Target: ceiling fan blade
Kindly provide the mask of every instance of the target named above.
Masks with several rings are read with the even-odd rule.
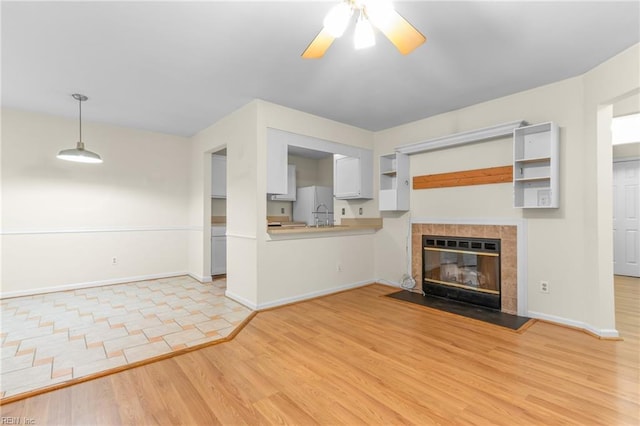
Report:
[[[323,56],[334,40],[334,37],[331,35],[323,28],[302,54],[301,56],[306,59],[315,59],[320,58]]]
[[[387,10],[383,19],[371,19],[372,23],[392,42],[401,53],[405,55],[409,53],[426,41],[426,37],[422,34],[405,19],[394,10]]]

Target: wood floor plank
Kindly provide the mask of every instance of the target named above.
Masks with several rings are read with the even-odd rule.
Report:
[[[418,306],[402,303],[382,296],[392,291],[388,286],[374,285],[259,313],[232,341],[2,406],[2,416],[31,417],[39,424],[87,425],[242,424],[434,424],[553,425],[557,424],[632,425],[640,424],[640,311],[640,279],[616,277],[617,326],[624,341],[601,340],[580,331],[539,321],[523,333]]]

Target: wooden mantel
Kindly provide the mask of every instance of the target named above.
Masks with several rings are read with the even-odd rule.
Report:
[[[504,166],[462,171],[428,175],[416,176],[413,177],[413,189],[424,189],[489,184],[513,182],[513,166],[508,166]]]

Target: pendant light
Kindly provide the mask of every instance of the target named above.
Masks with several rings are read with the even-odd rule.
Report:
[[[62,150],[58,153],[57,158],[60,159],[70,161],[88,163],[102,163],[101,157],[97,154],[85,149],[82,140],[82,110],[81,106],[83,101],[87,101],[88,97],[81,94],[74,94],[71,96],[79,102],[79,140],[76,147],[77,148]]]

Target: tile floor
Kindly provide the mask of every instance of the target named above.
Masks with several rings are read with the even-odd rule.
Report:
[[[110,369],[196,345],[214,341],[227,336],[251,313],[249,309],[225,297],[226,280],[217,280],[209,284],[203,284],[187,276],[176,277],[6,299],[0,302],[1,317],[0,332],[1,339],[0,398],[8,397]]]

